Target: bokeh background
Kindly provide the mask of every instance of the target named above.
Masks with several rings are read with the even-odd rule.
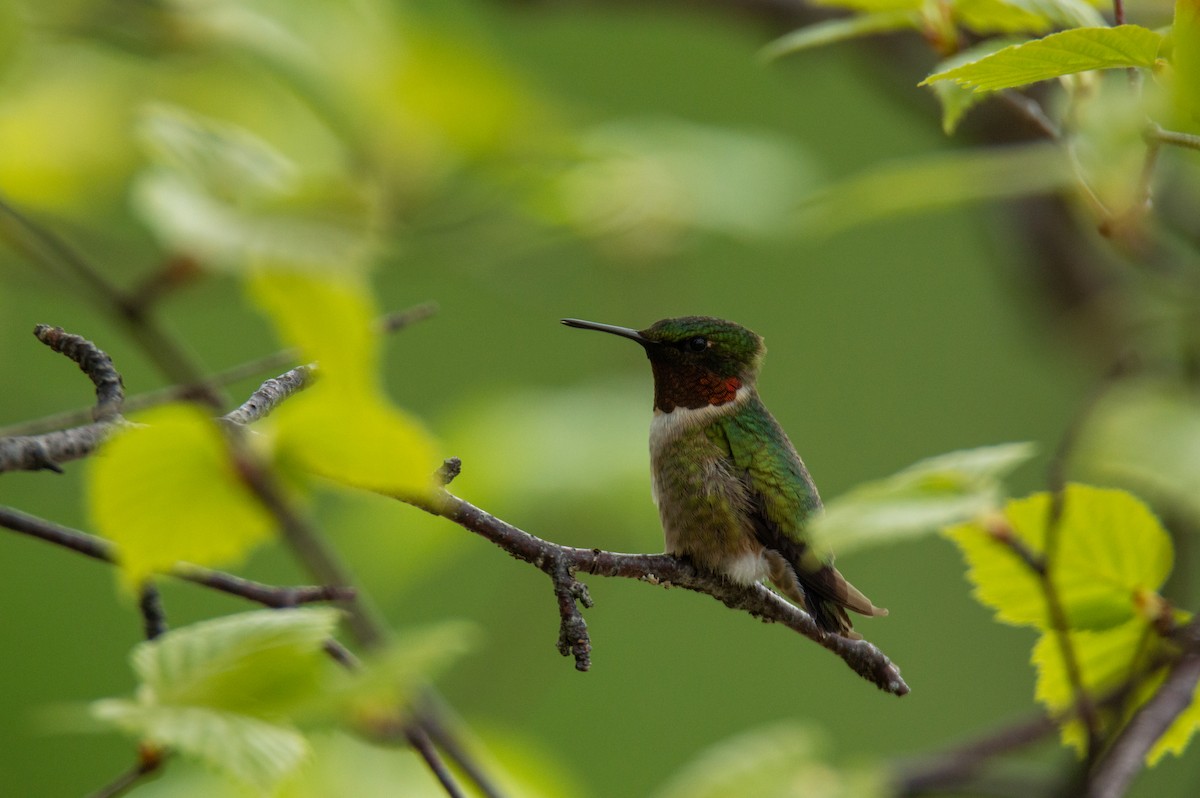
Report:
[[[183,200],[171,207],[148,186],[162,161],[146,121],[178,109],[242,128],[277,150],[305,180],[343,194],[305,208],[333,226],[365,217],[382,243],[373,282],[386,310],[433,299],[441,312],[388,340],[385,380],[393,397],[421,418],[464,467],[455,492],[530,532],[569,545],[658,552],[662,540],[647,478],[651,375],[636,346],[560,327],[564,315],[642,328],[663,316],[701,313],[731,318],[765,335],[769,351],[760,391],[805,458],[826,498],[940,452],[1006,441],[1036,441],[1043,454],[1010,481],[1016,496],[1042,487],[1045,461],[1098,369],[1054,327],[1023,275],[1025,254],[997,206],[892,217],[827,235],[792,222],[797,202],[817,187],[881,162],[960,146],[941,132],[936,105],[884,50],[834,48],[763,66],[755,52],[779,30],[773,17],[707,4],[412,2],[6,3],[0,13],[0,193],[67,238],[121,286],[138,286],[176,254],[194,255],[203,272],[166,293],[154,309],[209,371],[278,349],[263,317],[244,296],[234,267],[206,228],[190,234],[170,224],[197,212]],[[898,701],[855,677],[836,657],[785,629],[763,625],[699,595],[589,577],[594,670],[582,675],[554,651],[558,619],[546,578],[461,529],[395,503],[332,492],[313,509],[376,602],[398,628],[464,617],[482,629],[479,645],[438,680],[442,691],[487,749],[540,795],[651,795],[709,747],[745,733],[783,742],[805,733],[827,760],[864,773],[1033,713],[1030,631],[999,626],[970,597],[958,553],[939,537],[854,553],[838,565],[891,616],[857,625],[900,666],[914,692]],[[85,795],[127,765],[133,745],[116,734],[70,734],[54,721],[55,708],[133,689],[127,654],[140,637],[140,619],[107,568],[37,542],[0,534],[0,770],[6,795]],[[57,324],[95,340],[114,357],[132,394],[165,382],[86,290],[39,270],[7,249],[0,252],[0,426],[89,404],[88,383],[29,335],[35,323]],[[62,474],[5,474],[0,501],[87,530],[81,463]],[[1134,795],[1191,795],[1200,775],[1195,752],[1144,775]],[[243,607],[202,591],[166,585],[166,607],[175,625]],[[244,572],[262,580],[305,582],[278,546],[256,552]],[[145,794],[175,795],[189,777],[176,762]],[[1051,739],[1032,761],[1068,756]],[[258,383],[252,378],[230,389],[241,397]],[[411,791],[438,794],[427,778]]]

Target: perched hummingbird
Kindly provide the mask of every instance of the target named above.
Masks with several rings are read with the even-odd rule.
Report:
[[[766,350],[760,335],[732,322],[712,317],[692,316],[660,320],[642,331],[574,319],[562,319],[564,325],[614,334],[637,341],[645,350],[654,373],[654,414],[650,430],[652,489],[665,533],[666,553],[682,556],[737,583],[751,584],[767,578],[788,598],[806,610],[823,630],[858,639],[845,610],[871,616],[887,615],[836,571],[831,559],[813,550],[805,530],[808,519],[822,507],[817,489],[795,448],[757,394],[756,379]]]

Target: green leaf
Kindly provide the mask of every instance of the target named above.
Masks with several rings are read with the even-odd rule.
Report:
[[[862,485],[832,500],[812,525],[813,538],[842,554],[863,547],[914,537],[997,510],[1003,498],[1002,478],[1033,455],[1032,444],[1014,443],[954,452],[920,461],[890,477]]]
[[[812,0],[813,5],[825,7],[841,8],[865,14],[895,11],[920,11],[926,0]]]
[[[928,85],[937,81],[950,80],[977,91],[990,91],[1021,86],[1040,81],[1091,70],[1130,67],[1153,68],[1163,41],[1162,35],[1137,25],[1123,25],[1114,28],[1100,27],[1071,29],[1039,39],[1011,46],[976,61],[930,75],[918,85]]]
[[[653,798],[740,798],[744,796],[820,796],[824,798],[871,798],[889,794],[883,774],[870,767],[837,768],[828,761],[822,738],[812,728],[792,722],[783,722],[749,731],[714,745],[688,764],[665,785],[652,794]]]
[[[1181,713],[1147,753],[1146,758],[1147,765],[1154,766],[1167,754],[1182,755],[1200,725],[1200,683],[1193,693],[1189,706]]]
[[[153,743],[191,755],[265,791],[298,766],[309,749],[304,737],[289,724],[290,714],[314,700],[331,666],[321,648],[335,627],[340,613],[327,607],[286,610],[263,610],[233,615],[176,629],[136,647],[130,660],[141,681],[135,700],[108,699],[92,704],[93,715]]]
[[[1171,30],[1171,60],[1173,75],[1171,82],[1175,104],[1174,125],[1185,132],[1200,133],[1200,0],[1176,0],[1174,18]]]
[[[269,538],[275,521],[241,480],[232,463],[222,431],[207,413],[189,404],[161,407],[138,416],[139,426],[131,427],[110,439],[88,465],[87,482],[89,513],[99,533],[114,541],[119,547],[118,577],[125,588],[135,592],[150,574],[167,570],[180,560],[211,567],[240,561],[255,546]]]
[[[975,92],[950,81],[939,81],[928,86],[935,93],[943,109],[942,128],[947,135],[953,134],[961,120],[969,110],[987,98],[988,94]],[[962,64],[971,62],[1011,45],[1015,40],[1003,38],[994,38],[982,42],[974,47],[962,51],[942,61],[938,66],[939,70],[950,70]]]
[[[964,205],[972,202],[1049,192],[1073,183],[1074,178],[1069,164],[1058,147],[1038,144],[1012,146],[979,151],[953,152],[883,164],[843,181],[812,197],[801,213],[800,224],[809,235],[824,237],[860,225],[902,215]]]
[[[262,270],[250,281],[251,294],[273,319],[282,339],[300,349],[305,359],[318,361],[318,384],[287,401],[272,417],[281,458],[294,460],[308,471],[346,485],[391,493],[419,494],[432,488],[432,476],[439,463],[432,439],[420,424],[386,399],[379,381],[379,334],[374,327],[375,309],[363,281],[353,273],[336,278],[277,267],[272,270]]]
[[[1100,631],[1070,631],[1070,638],[1083,685],[1094,699],[1113,691],[1135,673],[1135,665],[1146,661],[1149,646],[1162,646],[1144,618],[1135,618],[1123,624]],[[1045,631],[1034,646],[1031,661],[1037,672],[1035,697],[1052,715],[1065,715],[1074,705],[1074,694],[1062,654],[1061,645],[1056,632]],[[1062,742],[1082,753],[1086,744],[1086,733],[1080,720],[1069,720],[1061,725]],[[1100,718],[1108,728],[1121,721],[1107,713]]]
[[[299,766],[308,754],[309,748],[304,736],[295,729],[255,718],[201,707],[146,705],[127,700],[109,699],[92,704],[95,716],[141,738],[197,758],[237,779],[266,792]]]
[[[772,60],[804,50],[874,34],[906,29],[920,29],[921,22],[919,14],[911,10],[890,10],[833,19],[809,25],[787,34],[767,44],[760,52],[762,60]]]
[[[200,706],[268,719],[284,715],[311,698],[327,664],[322,646],[335,630],[341,612],[331,608],[308,608],[289,610],[262,610],[237,614],[183,627],[135,647],[131,660],[141,681],[142,699],[153,704]]]
[[[1146,506],[1127,492],[1072,484],[1067,487],[1064,512],[1058,527],[1058,547],[1052,567],[1052,578],[1071,628],[1100,630],[1117,626],[1144,612],[1156,612],[1155,594],[1171,570],[1173,549],[1169,536]],[[976,599],[995,610],[998,621],[1047,629],[1051,627],[1039,578],[1010,548],[990,531],[988,522],[976,522],[952,528],[945,533],[960,546],[970,568],[967,576],[974,585]],[[1036,555],[1043,555],[1051,495],[1042,493],[1008,503],[1003,514],[1015,537]]]

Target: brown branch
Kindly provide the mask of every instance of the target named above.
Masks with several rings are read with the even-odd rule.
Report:
[[[353,588],[340,586],[271,586],[226,573],[186,563],[178,563],[167,573],[172,577],[248,600],[272,608],[285,608],[307,603],[344,600],[355,592]],[[71,550],[93,559],[116,565],[118,558],[117,547],[108,540],[60,525],[4,506],[0,506],[0,526]]]
[[[1097,761],[1089,774],[1086,793],[1086,798],[1118,798],[1123,795],[1134,778],[1143,768],[1146,754],[1159,740],[1181,713],[1191,705],[1200,676],[1200,620],[1194,620],[1175,636],[1185,644],[1183,656],[1171,667],[1165,680],[1154,694],[1127,723],[1108,749],[1104,756]]]
[[[574,655],[576,669],[584,671],[590,667],[590,639],[578,605],[592,606],[585,586],[574,577],[580,571],[598,576],[630,578],[667,587],[676,586],[711,596],[732,609],[744,611],[765,621],[781,623],[840,656],[852,670],[885,691],[901,697],[910,691],[896,666],[873,644],[822,631],[808,614],[760,584],[747,586],[731,583],[718,575],[699,569],[684,559],[665,554],[627,554],[563,546],[542,539],[520,529],[447,492],[441,491],[428,497],[403,497],[406,502],[449,520],[484,537],[514,557],[537,567],[551,578],[561,618],[559,640],[560,653]]]
[[[169,630],[165,612],[159,591],[152,581],[147,580],[142,587],[139,598],[139,609],[143,617],[144,627],[144,633],[147,640],[155,640]]]

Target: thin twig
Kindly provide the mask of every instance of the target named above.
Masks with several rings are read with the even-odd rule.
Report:
[[[34,334],[41,342],[75,362],[96,387],[97,403],[90,413],[94,422],[76,428],[38,435],[0,439],[0,473],[16,470],[50,470],[61,473],[60,463],[89,455],[110,433],[121,422],[120,414],[124,397],[122,380],[108,355],[91,342],[80,336],[67,333],[60,328],[40,324],[35,327]]]
[[[124,412],[130,413],[178,401],[195,400],[199,391],[214,391],[239,381],[294,364],[299,356],[298,350],[288,348],[239,364],[205,377],[200,383],[191,385],[177,385],[128,397],[124,401]],[[0,439],[16,436],[30,436],[85,424],[93,419],[93,408],[80,408],[0,428]],[[376,320],[376,328],[382,333],[391,334],[435,315],[439,307],[433,302],[426,302],[405,309],[389,313]]]
[[[675,586],[712,596],[732,609],[742,610],[765,621],[778,622],[803,635],[841,657],[854,671],[886,692],[901,696],[910,692],[897,667],[873,644],[822,631],[808,614],[760,584],[747,586],[733,583],[715,574],[700,570],[686,560],[663,554],[626,554],[563,546],[538,538],[443,490],[425,497],[402,497],[406,502],[451,521],[484,537],[516,558],[534,565],[551,578],[561,617],[559,641],[562,653],[574,655],[577,670],[590,668],[590,641],[578,605],[591,606],[585,587],[575,579],[574,573],[583,572],[599,576],[629,578],[669,587]]]
[[[145,780],[155,776],[160,772],[167,759],[167,753],[162,749],[143,744],[140,748],[137,763],[112,782],[90,794],[87,798],[117,798]]]
[[[447,768],[426,730],[421,725],[414,723],[404,725],[404,734],[409,744],[422,758],[430,770],[438,780],[450,798],[464,798],[464,794]]]
[[[235,424],[246,425],[265,417],[281,403],[294,394],[308,387],[311,383],[316,371],[312,364],[295,368],[279,376],[266,381],[239,407],[223,416],[224,420]]]
[[[1047,138],[1054,140],[1061,138],[1061,132],[1058,126],[1048,116],[1038,101],[1024,93],[1013,90],[1007,90],[999,93],[1000,98],[1022,116]]]
[[[1147,137],[1162,143],[1200,151],[1200,135],[1191,134],[1166,130],[1154,124],[1146,133]]]
[[[354,594],[353,588],[340,586],[272,586],[239,577],[231,574],[186,563],[178,563],[167,573],[172,577],[242,598],[271,608],[284,608],[306,603],[345,600]],[[5,506],[0,506],[0,526],[71,550],[97,560],[116,565],[119,556],[116,546],[107,540],[42,519]]]

